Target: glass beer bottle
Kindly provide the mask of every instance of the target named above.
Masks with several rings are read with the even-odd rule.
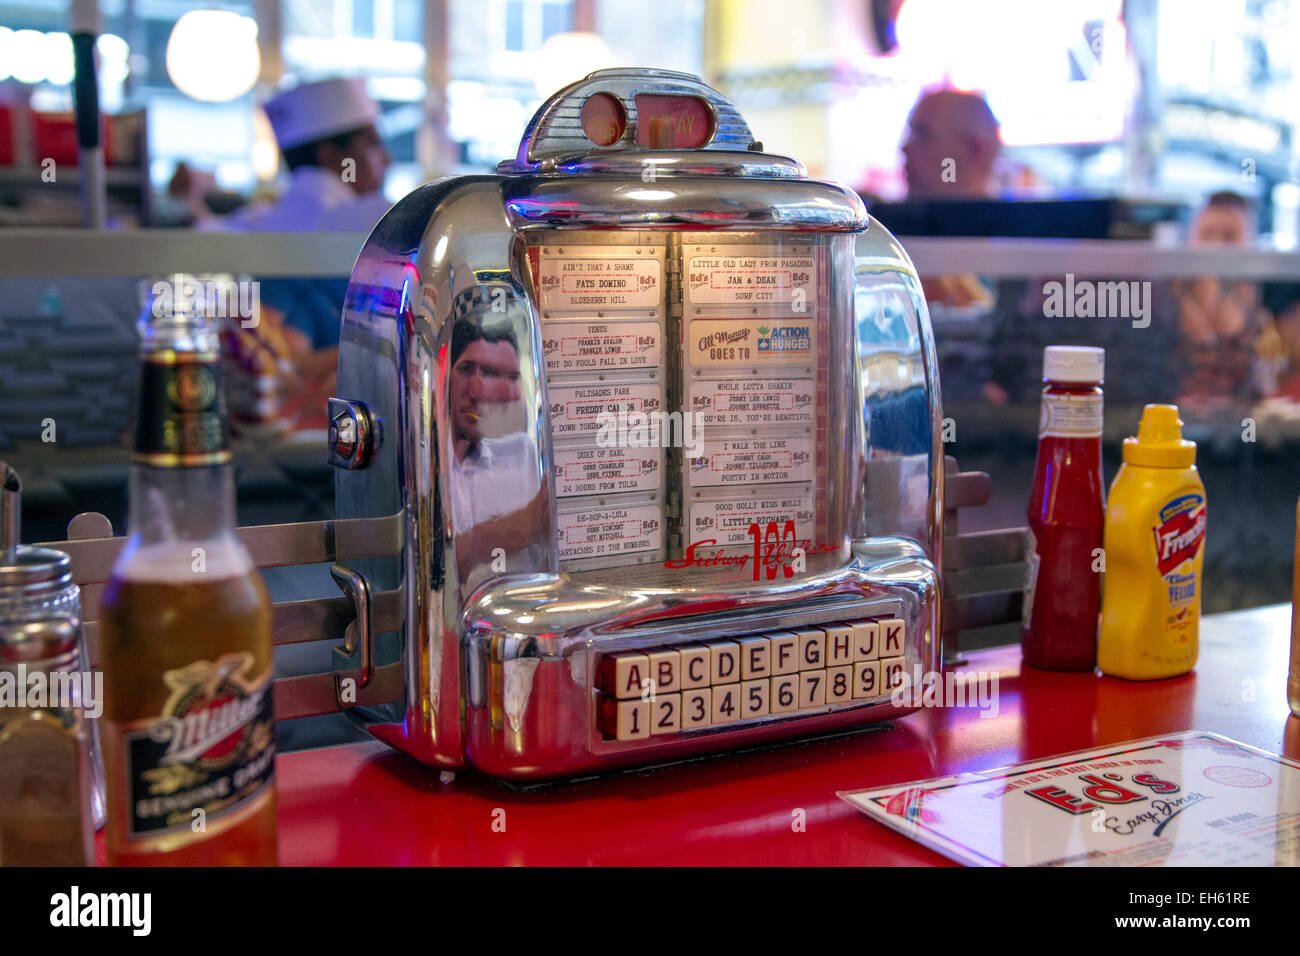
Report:
[[[100,631],[104,676],[103,743],[108,774],[107,848],[109,865],[275,865],[277,861],[270,603],[265,585],[237,533],[225,394],[220,375],[218,328],[204,306],[156,295],[141,321],[140,379],[130,485],[128,539],[112,571],[101,602]]]

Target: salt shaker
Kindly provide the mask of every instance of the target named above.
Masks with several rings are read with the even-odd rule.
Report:
[[[88,669],[81,620],[79,588],[72,582],[69,555],[54,549],[17,545],[18,480],[12,469],[0,461],[0,485],[3,489],[0,523],[4,546],[0,547],[0,865],[88,865],[93,862],[93,836],[97,815],[103,814],[103,778],[97,752],[93,719],[102,707],[100,688]]]

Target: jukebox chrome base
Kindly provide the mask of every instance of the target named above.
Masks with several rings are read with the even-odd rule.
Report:
[[[857,559],[848,567],[785,589],[692,595],[687,604],[668,594],[615,590],[565,581],[514,583],[480,594],[466,616],[483,624],[470,628],[465,650],[467,667],[465,760],[485,773],[517,780],[580,774],[597,768],[662,762],[718,750],[843,729],[903,716],[915,708],[894,705],[889,695],[902,673],[936,669],[937,580],[928,559],[905,556],[905,546],[897,560],[877,563],[868,571]],[[493,619],[511,621],[499,630],[489,624]]]

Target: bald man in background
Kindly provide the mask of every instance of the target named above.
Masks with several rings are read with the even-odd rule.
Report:
[[[995,162],[1001,150],[1000,126],[984,98],[977,94],[942,89],[922,96],[915,105],[909,120],[907,137],[903,145],[909,200],[993,198],[992,175]]]

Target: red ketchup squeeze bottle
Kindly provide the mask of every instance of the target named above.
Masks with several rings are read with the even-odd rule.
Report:
[[[1027,572],[1022,613],[1022,649],[1024,662],[1039,669],[1066,671],[1092,671],[1096,665],[1103,558],[1105,495],[1101,463],[1101,441],[1103,414],[1104,349],[1053,345],[1044,352],[1044,380],[1034,481],[1028,509]]]

